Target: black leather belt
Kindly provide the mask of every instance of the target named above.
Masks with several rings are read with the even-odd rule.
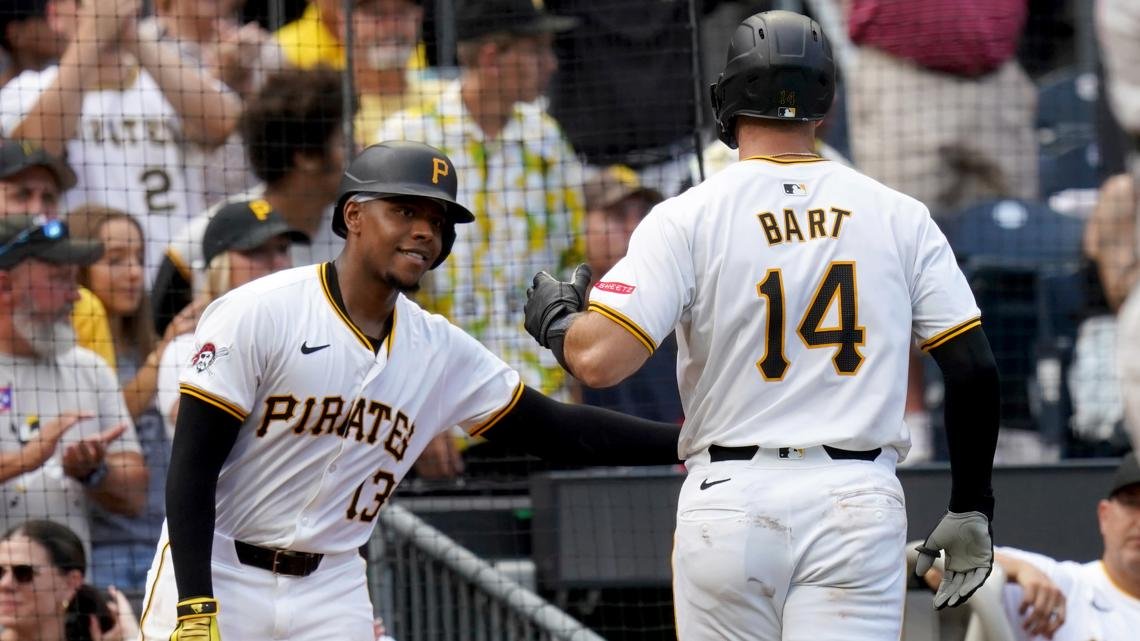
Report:
[[[726,447],[713,444],[708,448],[711,462],[717,462],[733,460],[751,460],[759,450],[759,446]],[[871,450],[860,451],[846,450],[824,445],[822,447],[832,460],[852,460],[874,461],[882,451],[882,447]],[[793,458],[790,455],[794,448],[779,448],[779,458]]]
[[[234,544],[238,560],[243,564],[267,570],[276,574],[306,577],[317,569],[324,555],[319,553],[309,553],[267,548],[235,540]]]

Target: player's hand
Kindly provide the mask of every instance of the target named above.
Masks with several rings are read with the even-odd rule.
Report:
[[[576,268],[570,282],[559,281],[544,270],[535,275],[532,287],[527,290],[527,300],[524,311],[524,324],[526,329],[543,347],[551,348],[551,340],[563,337],[569,326],[568,317],[572,314],[584,310],[587,300],[586,294],[591,278],[591,268],[583,263]]]
[[[1045,574],[1029,563],[1020,565],[1015,582],[1022,587],[1023,595],[1018,612],[1023,616],[1022,627],[1031,637],[1039,635],[1052,639],[1055,632],[1065,621],[1066,607],[1066,599],[1059,587]]]
[[[921,545],[916,548],[919,553],[916,566],[916,575],[923,576],[931,568],[941,551],[945,551],[944,571],[942,580],[934,598],[934,605],[938,610],[947,606],[955,607],[963,603],[981,586],[992,571],[994,559],[991,525],[988,518],[980,512],[972,511],[965,513],[948,512]]]
[[[208,597],[196,597],[179,601],[177,608],[178,624],[170,637],[170,641],[220,641],[220,636],[217,620],[219,606],[216,599]]]

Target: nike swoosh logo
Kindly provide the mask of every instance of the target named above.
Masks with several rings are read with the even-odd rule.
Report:
[[[301,354],[307,355],[321,350],[326,348],[330,346],[330,344],[326,344],[312,347],[307,346],[307,342],[303,342],[301,349]]]
[[[700,489],[705,490],[711,487],[731,480],[731,477],[727,478],[709,482],[708,478],[701,482]]]

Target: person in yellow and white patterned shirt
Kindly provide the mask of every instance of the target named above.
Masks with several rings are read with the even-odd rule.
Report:
[[[526,336],[519,313],[525,296],[519,285],[539,269],[553,265],[566,270],[584,258],[584,212],[581,167],[557,122],[537,103],[557,65],[551,47],[553,33],[573,27],[577,19],[549,15],[536,9],[530,0],[497,0],[458,3],[456,24],[461,78],[446,87],[437,103],[425,109],[401,111],[384,121],[375,140],[413,140],[440,148],[453,160],[459,172],[459,199],[472,204],[477,223],[459,231],[450,260],[434,273],[417,299],[427,308],[447,316],[520,372],[525,383],[565,400],[567,378],[553,357]]]

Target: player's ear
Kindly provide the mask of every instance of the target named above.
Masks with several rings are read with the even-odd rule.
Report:
[[[350,234],[358,234],[360,230],[361,218],[363,211],[361,204],[350,199],[344,206],[343,215],[345,226]]]

